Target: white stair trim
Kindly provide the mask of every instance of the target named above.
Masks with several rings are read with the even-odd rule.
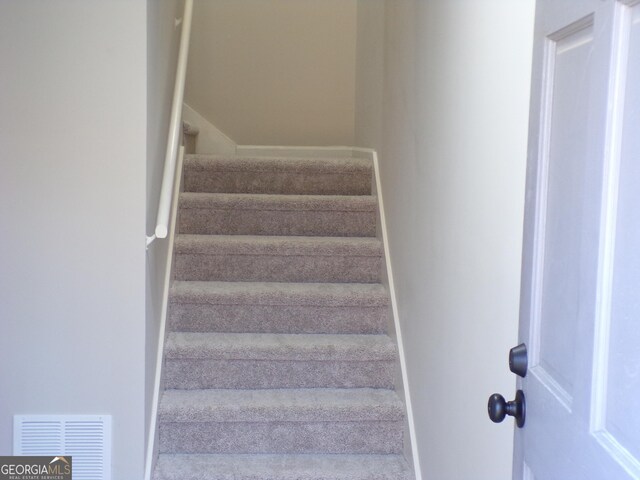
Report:
[[[147,440],[147,449],[145,459],[145,467],[144,480],[151,480],[152,474],[157,453],[157,420],[161,389],[162,381],[162,370],[164,354],[164,346],[166,338],[166,324],[169,301],[169,293],[170,289],[175,237],[175,229],[177,218],[178,203],[183,169],[183,155],[179,155],[176,167],[175,180],[173,190],[168,239],[165,273],[163,283],[162,303],[160,315],[160,323],[158,335],[157,351],[155,367],[153,395]]]

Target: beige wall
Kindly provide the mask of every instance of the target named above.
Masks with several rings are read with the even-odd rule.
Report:
[[[380,144],[382,133],[383,117],[382,113],[385,59],[384,51],[385,47],[385,0],[358,0],[357,9],[356,66],[355,121],[354,127],[357,146],[362,147],[373,148]]]
[[[143,476],[145,405],[145,160],[147,152],[146,25],[147,3],[143,0],[112,0],[108,1],[60,0],[53,2],[30,0],[7,0],[0,2],[0,167],[0,217],[3,221],[0,254],[0,455],[12,455],[12,415],[19,414],[109,414],[113,416],[112,479],[139,479]]]
[[[196,0],[185,102],[238,144],[293,145],[352,145],[354,140],[356,0]]]
[[[512,420],[498,425],[489,422],[486,411],[487,396],[496,391],[512,398],[516,380],[507,367],[507,351],[517,343],[518,302],[533,18],[533,0],[386,0],[359,0],[356,143],[377,148],[380,154],[381,175],[394,271],[422,473],[425,480],[505,480],[511,478]]]

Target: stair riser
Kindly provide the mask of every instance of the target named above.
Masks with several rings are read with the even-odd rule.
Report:
[[[256,455],[200,455],[162,454],[157,461],[155,480],[321,480],[409,480],[411,476],[407,463],[401,455]]]
[[[160,423],[160,453],[311,453],[398,454],[403,451],[402,421],[362,421],[360,422],[241,422],[187,423]]]
[[[272,235],[319,236],[375,237],[376,233],[376,217],[374,212],[364,211],[297,211],[275,210],[239,210],[230,209],[220,210],[212,208],[181,208],[179,218],[179,232],[185,234]]]
[[[380,281],[382,265],[381,257],[347,256],[304,256],[262,255],[223,255],[189,254],[184,253],[176,256],[175,272],[177,280],[220,281],[266,281],[285,282],[376,283]]]
[[[371,195],[371,173],[331,173],[307,175],[290,172],[229,172],[185,169],[184,178],[184,190],[191,192],[224,193],[277,194],[322,195]]]
[[[232,389],[313,388],[355,388],[366,387],[392,389],[394,384],[395,361],[315,361],[229,360],[167,359],[165,369],[165,384],[167,389],[207,389],[211,388]]]
[[[377,334],[386,332],[388,319],[388,307],[350,307],[346,306],[336,307],[276,305],[229,305],[173,303],[170,307],[169,320],[170,331],[198,332],[277,333],[294,333]]]

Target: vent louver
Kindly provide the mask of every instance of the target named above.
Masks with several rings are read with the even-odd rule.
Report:
[[[111,416],[105,415],[94,416],[78,415],[14,415],[14,455],[33,455],[46,456],[65,455],[73,457],[73,480],[110,480],[111,452]]]

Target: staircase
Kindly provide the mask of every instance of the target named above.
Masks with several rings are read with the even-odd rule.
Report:
[[[159,454],[154,475],[155,480],[408,480],[414,477],[403,455],[404,407],[394,390],[397,365],[397,346],[387,334],[390,314],[388,293],[381,283],[384,265],[383,246],[376,236],[377,198],[372,195],[372,164],[366,159],[295,159],[223,157],[190,155],[184,159],[184,191],[179,198],[179,209],[164,365],[164,388],[159,407]]]

